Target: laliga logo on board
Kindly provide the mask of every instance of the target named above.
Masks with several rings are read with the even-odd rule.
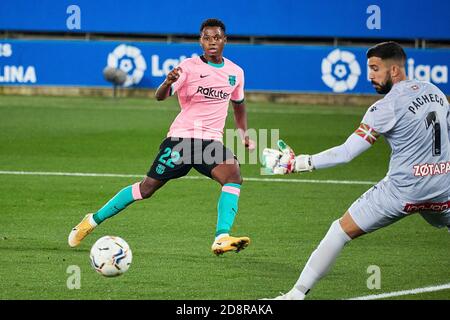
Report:
[[[336,49],[329,53],[327,57],[323,59],[321,67],[322,71],[322,79],[325,84],[335,92],[340,93],[354,89],[358,81],[361,71],[359,63],[357,62],[353,53],[338,49]]]
[[[117,68],[127,73],[127,78],[123,86],[127,87],[138,84],[141,80],[147,67],[146,62],[142,55],[140,50],[136,47],[128,45],[122,44],[118,46],[108,55],[107,64],[108,67]]]
[[[411,80],[415,79],[421,81],[426,81],[431,82],[435,84],[444,84],[448,83],[448,69],[447,65],[416,64],[414,58],[408,58],[407,61],[406,70],[408,79]],[[367,81],[371,82],[369,78],[370,69],[367,65]]]

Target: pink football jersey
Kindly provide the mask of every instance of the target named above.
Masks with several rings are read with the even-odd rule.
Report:
[[[223,64],[218,65],[214,64],[209,64],[198,57],[184,59],[178,66],[181,70],[179,79],[172,86],[172,94],[177,92],[179,102],[181,111],[173,122],[167,136],[172,137],[222,140],[224,126],[227,115],[228,106],[230,100],[238,102],[244,100],[244,74],[242,69],[231,61],[225,58]]]

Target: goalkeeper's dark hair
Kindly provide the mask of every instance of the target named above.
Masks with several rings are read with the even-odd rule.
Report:
[[[205,27],[220,27],[225,35],[226,31],[226,29],[225,25],[221,20],[213,18],[211,18],[206,20],[201,24],[200,30],[200,34],[202,32]]]
[[[393,41],[383,42],[376,45],[368,49],[366,54],[367,58],[378,57],[384,60],[390,59],[400,63],[402,65],[404,65],[406,61],[406,55],[402,47],[397,43]]]

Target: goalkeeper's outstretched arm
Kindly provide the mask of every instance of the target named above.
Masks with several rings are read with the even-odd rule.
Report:
[[[341,164],[347,163],[371,147],[371,143],[353,132],[343,144],[326,150],[317,154],[311,155],[300,155],[295,158],[295,171],[310,171],[313,169],[319,169],[331,167]]]
[[[302,172],[331,167],[341,164],[347,163],[362,153],[370,148],[372,144],[376,141],[380,134],[362,122],[360,126],[354,133],[351,134],[343,144],[313,155],[303,154],[295,155],[293,150],[282,140],[278,140],[278,146],[281,151],[266,148],[263,152],[263,165],[274,174],[288,174],[294,172]]]

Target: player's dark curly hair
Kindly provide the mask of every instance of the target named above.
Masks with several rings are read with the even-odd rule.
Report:
[[[390,59],[401,62],[403,65],[406,60],[406,55],[402,47],[397,43],[393,41],[386,42],[380,43],[368,49],[366,54],[367,58],[378,57],[384,60],[386,59]]]
[[[224,23],[221,20],[213,18],[212,18],[205,20],[201,25],[200,29],[200,33],[202,32],[205,27],[220,27],[224,33],[226,32],[226,28]]]

